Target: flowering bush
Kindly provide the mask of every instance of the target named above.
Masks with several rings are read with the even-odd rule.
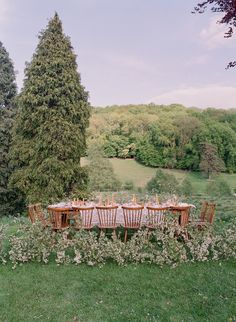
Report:
[[[35,261],[47,263],[52,252],[55,246],[56,238],[56,233],[49,229],[44,229],[40,223],[33,224],[27,224],[21,223],[18,230],[14,235],[10,236],[9,242],[10,246],[9,255],[9,260],[13,263],[14,267],[19,263],[22,263],[31,261]]]
[[[62,232],[55,232],[48,228],[43,228],[39,223],[35,224],[21,224],[18,231],[14,235],[10,236],[9,244],[8,258],[15,268],[17,264],[33,261],[48,263],[49,260],[54,261],[58,264],[63,264],[74,263],[77,265],[84,263],[88,265],[102,265],[109,261],[115,262],[119,265],[125,265],[129,263],[150,263],[160,265],[168,264],[174,266],[182,262],[193,261],[221,260],[231,258],[236,258],[236,224],[234,223],[229,227],[218,233],[210,227],[200,230],[190,226],[184,229],[176,225],[176,222],[170,220],[157,229],[151,231],[146,229],[138,230],[125,244],[122,240],[120,236],[109,238],[102,234],[99,238],[96,232],[76,231],[69,229]],[[2,246],[3,229],[0,227],[0,250],[1,258],[6,258]]]

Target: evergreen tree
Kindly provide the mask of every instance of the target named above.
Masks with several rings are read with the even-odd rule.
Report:
[[[0,43],[0,107],[1,109],[8,108],[12,107],[12,103],[17,93],[17,89],[15,80],[15,76],[13,64],[10,58],[8,53],[1,42]]]
[[[14,116],[14,101],[17,93],[17,89],[15,80],[15,76],[13,64],[10,58],[8,53],[0,41],[0,215],[12,213],[14,208],[14,204],[15,196],[14,192],[8,188],[8,182],[10,173],[9,160],[9,150],[11,138],[11,130],[13,122]]]
[[[29,202],[42,201],[48,202],[67,195],[85,183],[87,177],[80,165],[80,157],[84,154],[86,146],[85,135],[90,113],[90,107],[88,101],[88,95],[81,83],[79,74],[77,70],[76,56],[73,51],[69,38],[64,35],[61,22],[57,14],[48,23],[48,27],[39,34],[39,42],[31,62],[26,65],[24,86],[18,100],[19,112],[16,122],[11,153],[14,170],[10,183],[25,193]]]

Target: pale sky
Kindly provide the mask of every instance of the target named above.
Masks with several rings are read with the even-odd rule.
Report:
[[[236,35],[230,39],[224,39],[225,27],[216,24],[217,16],[209,12],[203,15],[194,15],[190,13],[198,0],[57,0],[0,0],[0,38],[12,58],[17,74],[17,82],[20,90],[24,76],[25,61],[30,61],[38,42],[37,36],[40,30],[45,28],[49,20],[57,10],[62,21],[65,34],[69,36],[74,50],[77,55],[78,69],[81,75],[82,83],[90,93],[90,101],[93,106],[148,103],[153,102],[159,104],[181,103],[186,106],[229,108],[236,107],[236,68],[229,70],[225,70],[228,61],[236,59]]]

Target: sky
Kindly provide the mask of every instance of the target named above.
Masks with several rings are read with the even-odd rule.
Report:
[[[225,27],[216,23],[220,16],[209,11],[202,15],[191,13],[197,0],[89,0],[0,0],[0,39],[10,55],[17,73],[17,82],[19,91],[23,85],[25,61],[30,61],[38,43],[38,35],[41,30],[46,28],[49,20],[57,11],[62,21],[64,33],[70,37],[72,45],[77,56],[78,70],[81,75],[81,81],[90,95],[90,101],[93,106],[101,106],[131,104],[144,104],[148,103],[165,104],[178,103],[190,107],[194,106],[202,108],[210,107],[223,108],[236,108],[236,68],[228,70],[224,69],[228,62],[236,59],[236,35],[230,39],[224,38]]]

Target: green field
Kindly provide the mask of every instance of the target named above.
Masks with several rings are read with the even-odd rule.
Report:
[[[155,174],[157,169],[149,167],[144,166],[132,159],[120,159],[114,158],[109,160],[112,163],[115,173],[121,182],[129,181],[133,181],[134,185],[137,187],[144,187],[147,183]],[[204,193],[207,185],[208,181],[201,173],[197,172],[190,172],[190,171],[163,169],[163,171],[173,174],[180,183],[186,176],[191,182],[193,186],[194,192],[199,193]],[[219,177],[226,180],[232,189],[236,189],[236,174],[220,174]]]

